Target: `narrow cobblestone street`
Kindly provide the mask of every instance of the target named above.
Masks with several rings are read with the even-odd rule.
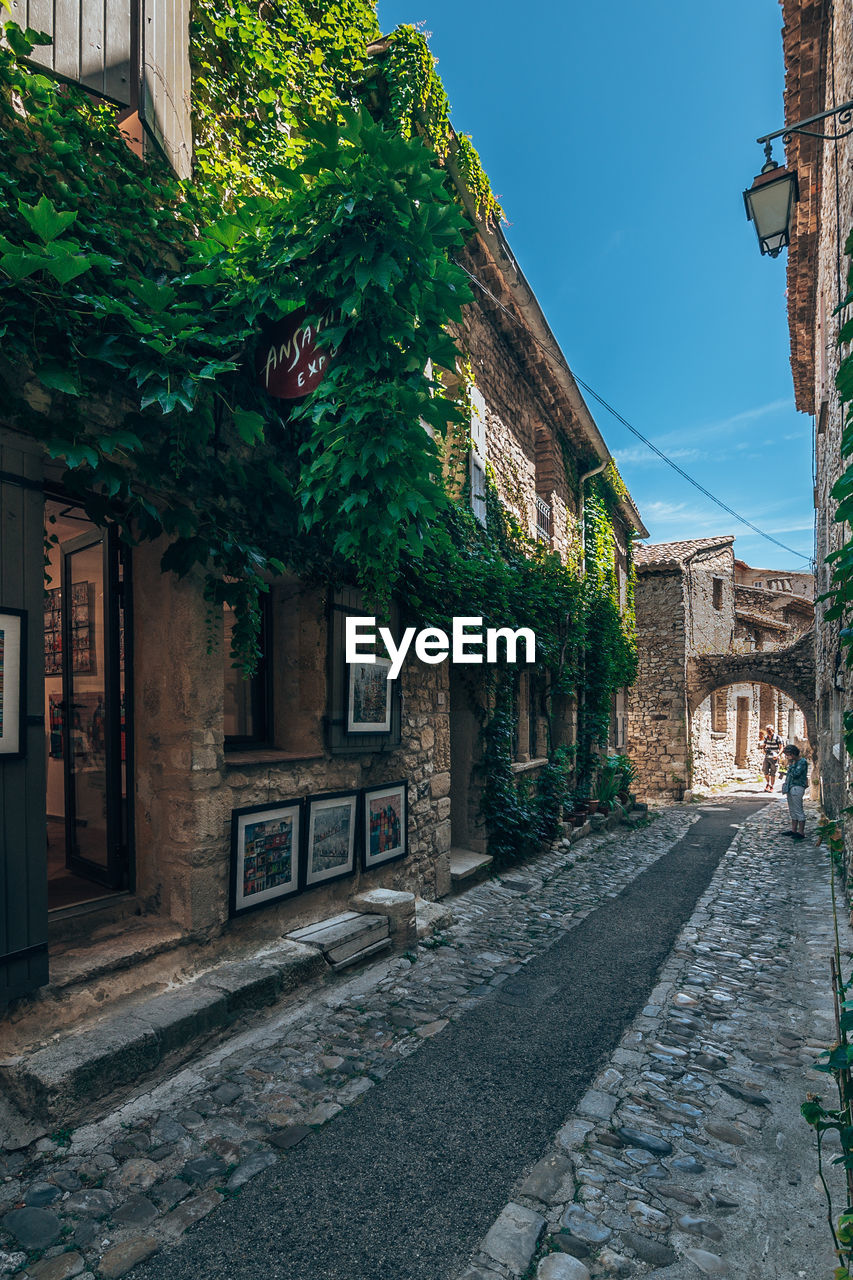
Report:
[[[3,1156],[1,1271],[47,1280],[90,1274],[150,1277],[321,1277],[489,1280],[525,1274],[539,1255],[542,1280],[607,1275],[818,1277],[832,1264],[809,1132],[799,1116],[799,1101],[824,1080],[808,1066],[832,1034],[828,963],[831,929],[826,861],[810,840],[798,845],[781,837],[782,810],[750,794],[720,797],[706,806],[665,808],[644,829],[602,834],[549,853],[469,891],[452,903],[453,923],[418,947],[418,956],[377,963],[349,980],[309,991],[98,1122]]]

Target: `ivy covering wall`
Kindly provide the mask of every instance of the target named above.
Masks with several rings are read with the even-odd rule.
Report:
[[[194,87],[194,181],[179,182],[156,155],[141,162],[124,144],[111,107],[40,73],[26,58],[43,37],[5,23],[8,47],[0,48],[0,373],[6,424],[37,436],[64,468],[64,484],[97,523],[115,522],[129,542],[165,536],[164,571],[202,571],[212,605],[228,599],[236,608],[235,649],[248,670],[255,659],[259,601],[271,576],[290,568],[327,581],[356,582],[380,605],[395,589],[413,615],[436,625],[452,614],[485,615],[489,626],[533,626],[551,698],[577,696],[580,706],[580,752],[586,768],[606,738],[613,691],[633,677],[632,632],[620,624],[613,558],[613,512],[619,496],[615,472],[589,488],[585,574],[532,544],[490,491],[488,530],[473,520],[448,468],[444,442],[468,433],[470,405],[424,369],[456,366],[460,353],[447,335],[472,296],[455,256],[472,230],[445,165],[462,174],[482,219],[497,222],[502,214],[470,140],[451,131],[447,98],[422,33],[404,26],[383,41],[370,0],[249,4],[194,0],[190,32]],[[254,379],[253,355],[261,328],[298,308],[338,316],[321,340],[338,351],[320,388],[293,408],[265,396]],[[497,787],[511,805],[507,728],[509,672],[497,670],[485,740]],[[517,852],[540,828],[521,798],[506,839]],[[542,790],[552,823],[567,762],[557,754]]]

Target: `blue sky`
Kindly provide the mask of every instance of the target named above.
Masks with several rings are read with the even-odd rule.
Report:
[[[730,506],[791,547],[812,554],[811,420],[794,409],[785,305],[785,258],[762,259],[740,195],[764,161],[755,137],[781,127],[783,75],[779,0],[719,0],[711,6],[672,0],[614,0],[606,7],[569,0],[379,0],[379,19],[386,31],[401,22],[424,23],[450,100],[455,129],[471,135],[508,217],[507,236],[574,371],[648,437]],[[655,541],[736,532],[736,554],[756,565],[803,567],[803,563],[744,529],[677,476],[599,406],[589,403]]]

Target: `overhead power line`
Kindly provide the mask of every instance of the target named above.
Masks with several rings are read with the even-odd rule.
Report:
[[[525,327],[525,330],[538,346],[560,364],[581,388],[666,464],[704,496],[729,515],[764,539],[782,549],[787,553],[811,563],[812,558],[788,546],[740,514],[716,496],[681,467],[661,449],[645,436],[598,393],[571,370],[561,351],[541,341]],[[485,284],[460,263],[456,263],[476,286],[519,327],[523,327],[515,314],[500,301]]]

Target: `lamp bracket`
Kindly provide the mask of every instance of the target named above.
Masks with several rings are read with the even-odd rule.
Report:
[[[765,153],[768,164],[772,164],[772,141],[780,137],[786,146],[795,134],[826,140],[837,141],[853,135],[853,99],[839,106],[807,118],[794,124],[790,124],[781,129],[758,138],[756,141],[765,148]],[[843,128],[843,132],[824,133],[806,128],[808,126],[833,117],[837,117],[837,124]]]

